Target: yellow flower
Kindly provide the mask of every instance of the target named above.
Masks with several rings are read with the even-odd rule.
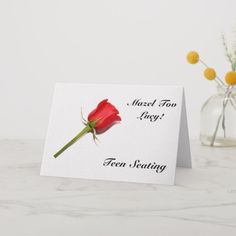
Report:
[[[204,72],[204,75],[206,79],[210,80],[214,80],[216,77],[216,73],[214,69],[212,68],[206,68]]]
[[[190,64],[194,64],[198,63],[199,59],[199,54],[195,51],[190,51],[187,55],[187,60]]]
[[[229,85],[235,85],[236,83],[236,72],[235,71],[231,71],[227,73],[226,72],[225,79],[226,83]]]

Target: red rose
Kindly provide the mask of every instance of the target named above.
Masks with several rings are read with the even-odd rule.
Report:
[[[100,133],[104,132],[112,126],[115,122],[120,121],[121,121],[121,117],[117,114],[119,114],[119,112],[115,107],[115,106],[108,102],[108,99],[104,99],[104,100],[100,102],[97,106],[88,116],[88,121],[91,122],[95,122],[95,126],[94,127],[96,131],[96,133]]]
[[[115,106],[108,102],[108,99],[103,99],[97,106],[88,116],[88,120],[86,121],[85,119],[85,125],[84,129],[82,129],[80,133],[76,135],[73,139],[64,146],[56,153],[54,155],[55,158],[59,156],[62,153],[69,147],[77,141],[84,135],[89,132],[92,132],[94,140],[96,139],[96,133],[100,134],[104,132],[108,129],[114,124],[118,121],[121,121],[121,117],[119,116],[119,112],[115,107]]]

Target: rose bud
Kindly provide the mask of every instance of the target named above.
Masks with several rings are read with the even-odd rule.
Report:
[[[104,132],[112,126],[115,122],[120,121],[121,121],[121,119],[119,115],[118,116],[119,112],[115,107],[115,106],[108,102],[108,99],[105,99],[99,103],[96,109],[93,110],[88,116],[88,121],[91,122],[95,122],[95,124],[94,128],[96,131],[96,133],[100,133],[99,134]]]

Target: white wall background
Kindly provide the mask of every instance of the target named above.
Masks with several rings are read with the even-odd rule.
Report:
[[[202,67],[198,65],[193,66],[186,63],[185,56],[188,50],[194,49],[199,51],[202,56],[210,65],[215,67],[221,77],[228,70],[229,66],[224,56],[221,40],[221,32],[229,32],[236,27],[236,0],[217,1],[209,0],[181,0],[177,1],[163,0],[85,0],[0,0],[0,138],[44,138],[46,133],[52,95],[55,82],[77,82],[118,83],[175,84],[182,85],[186,88],[188,116],[191,137],[197,137],[199,132],[199,114],[201,105],[215,90],[214,82],[205,81],[202,77]]]

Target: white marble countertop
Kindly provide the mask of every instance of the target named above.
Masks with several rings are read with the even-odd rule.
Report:
[[[155,235],[212,235],[216,236],[229,235],[236,235],[236,149],[232,148],[223,149],[203,147],[196,141],[191,142],[193,165],[193,169],[177,169],[176,186],[167,186],[127,183],[46,177],[39,176],[39,171],[43,148],[43,141],[17,141],[1,140],[0,146],[0,236],[78,236],[97,235],[101,236],[126,235],[133,236],[146,235],[150,236]]]

